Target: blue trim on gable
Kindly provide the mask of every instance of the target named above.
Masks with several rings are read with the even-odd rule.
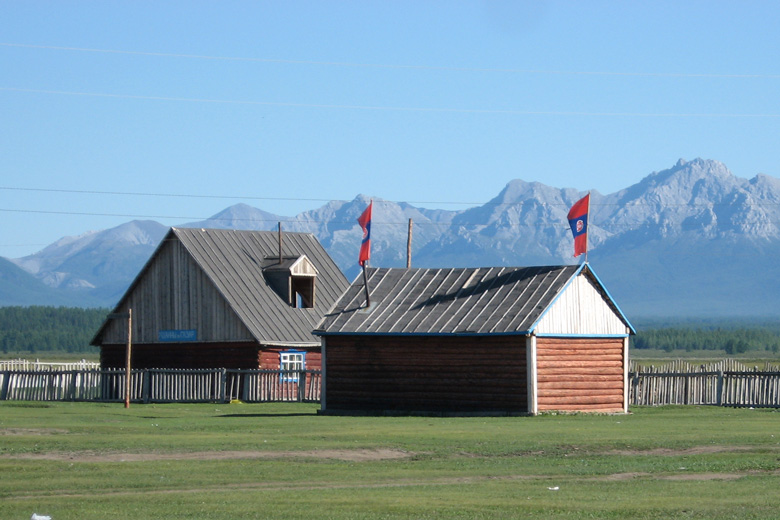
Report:
[[[384,337],[400,336],[409,337],[479,337],[512,336],[528,336],[533,333],[530,331],[522,331],[495,333],[486,332],[484,333],[471,333],[467,332],[461,333],[452,333],[448,332],[434,333],[413,333],[391,332],[380,333],[364,332],[333,332],[315,331],[312,333],[320,337],[337,336],[361,336]]]
[[[592,268],[589,263],[584,262],[577,270],[556,296],[550,304],[532,325],[529,330],[533,333],[540,322],[575,279],[581,274],[586,266],[589,271],[614,307],[622,321],[626,324],[630,331],[630,334],[636,334],[636,330],[631,324],[603,283]],[[538,337],[545,337],[539,333]],[[622,336],[612,336],[615,337],[624,337]],[[597,335],[592,336],[597,338]]]
[[[589,271],[593,276],[604,291],[607,296],[614,306],[621,318],[628,326],[632,334],[637,334],[635,329],[622,311],[617,303],[601,280],[592,268],[588,263],[584,263],[583,267],[587,265]]]
[[[549,333],[543,333],[541,334],[537,334],[536,337],[541,338],[555,337],[564,338],[624,338],[629,337],[629,334],[571,334]]]

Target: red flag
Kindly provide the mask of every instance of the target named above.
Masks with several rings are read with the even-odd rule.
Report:
[[[364,232],[359,254],[359,265],[364,266],[366,262],[370,259],[370,233],[371,229],[372,207],[373,202],[372,200],[358,219],[358,222]]]
[[[568,214],[568,218],[574,239],[574,257],[587,252],[587,238],[588,224],[589,202],[589,193],[573,205]]]

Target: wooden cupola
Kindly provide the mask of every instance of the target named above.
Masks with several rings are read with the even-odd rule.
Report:
[[[286,301],[288,305],[298,308],[314,308],[316,300],[316,280],[318,272],[315,266],[305,255],[293,257],[266,257],[263,272],[268,283],[281,298]]]

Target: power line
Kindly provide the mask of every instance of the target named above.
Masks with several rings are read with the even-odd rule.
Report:
[[[188,198],[201,199],[278,201],[295,202],[351,202],[345,199],[307,198],[297,197],[269,197],[238,195],[211,195],[176,193],[137,192],[121,191],[83,190],[70,189],[0,186],[0,190],[37,192],[124,196]],[[564,202],[545,202],[541,203],[535,199],[511,202],[477,201],[417,201],[413,200],[399,201],[376,199],[377,204],[424,204],[478,206],[519,206],[527,204],[541,204],[547,206],[568,206],[572,203]],[[779,206],[780,202],[722,203],[689,203],[664,204],[663,207],[707,207],[730,206]],[[654,203],[632,201],[628,204],[597,202],[591,202],[592,207],[633,206],[656,206]],[[173,218],[201,218],[199,217],[169,217]],[[155,217],[159,218],[170,218],[168,217]]]
[[[169,220],[174,219],[178,220],[211,221],[267,222],[274,223],[280,222],[285,223],[296,224],[353,223],[354,219],[342,221],[333,220],[307,219],[284,217],[270,219],[250,218],[218,217],[159,215],[151,215],[120,213],[80,212],[48,210],[38,210],[20,209],[0,208],[0,212],[13,213],[47,214],[56,215],[81,216],[118,217],[126,218],[163,219]],[[448,226],[451,224],[444,222],[415,222],[419,225],[438,226]],[[390,225],[407,225],[408,221],[400,222],[382,221],[374,223]]]
[[[412,107],[306,103],[216,99],[161,96],[147,96],[141,95],[68,91],[6,87],[0,87],[0,91],[42,94],[123,99],[220,104],[226,104],[302,108],[339,109],[373,111],[402,112],[481,114],[531,116],[588,117],[629,117],[652,118],[762,118],[772,119],[780,118],[780,114],[742,113],[688,113],[602,112],[554,111],[499,109],[487,109]]]
[[[225,199],[279,201],[300,202],[350,202],[343,199],[310,198],[292,197],[268,197],[237,195],[212,195],[169,193],[137,192],[61,189],[0,186],[0,190],[61,193],[86,194],[132,196],[166,197],[185,198]],[[482,205],[491,204],[491,202],[435,201],[396,201],[378,200],[379,203],[389,203],[457,205]]]
[[[348,62],[246,57],[204,55],[189,54],[109,49],[101,49],[77,47],[26,44],[7,42],[0,42],[0,46],[10,47],[90,53],[96,53],[189,59],[198,60],[268,63],[363,68],[403,69],[420,70],[467,72],[480,72],[549,75],[615,76],[638,77],[702,78],[720,79],[724,78],[747,79],[779,79],[780,75],[776,74],[741,74],[646,72],[561,70],[449,66]]]
[[[334,199],[314,198],[265,197],[238,195],[212,195],[190,194],[164,193],[140,192],[103,191],[95,190],[85,190],[65,189],[43,188],[17,187],[0,186],[0,190],[28,191],[33,192],[67,193],[80,194],[114,195],[131,196],[166,197],[185,198],[224,199],[258,200],[277,201],[290,201],[329,202]]]

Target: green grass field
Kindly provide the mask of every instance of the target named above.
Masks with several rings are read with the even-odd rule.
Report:
[[[127,411],[121,404],[0,402],[0,520],[28,519],[33,512],[57,519],[234,519],[251,518],[298,519],[338,519],[675,518],[778,518],[780,514],[780,411],[697,407],[634,408],[630,415],[547,415],[536,417],[456,418],[425,417],[342,417],[317,415],[318,404],[133,405]]]

